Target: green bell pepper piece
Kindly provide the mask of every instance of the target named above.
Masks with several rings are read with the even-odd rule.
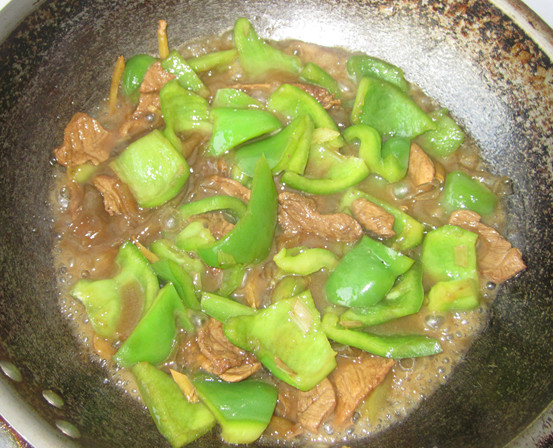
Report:
[[[68,176],[78,183],[82,184],[86,182],[95,174],[99,167],[87,162],[77,166],[68,167]]]
[[[177,236],[176,241],[176,245],[179,249],[187,251],[195,251],[201,247],[204,247],[208,246],[216,241],[208,228],[204,227],[203,223],[199,221],[194,221],[185,227]]]
[[[385,336],[372,334],[357,330],[343,328],[338,322],[339,318],[336,314],[329,312],[324,315],[322,323],[323,330],[328,338],[345,345],[358,348],[378,356],[395,359],[429,356],[443,352],[438,340],[422,335],[397,335]]]
[[[127,184],[139,206],[145,208],[155,207],[163,204],[175,197],[184,186],[190,174],[190,170],[185,158],[174,147],[159,130],[155,130],[132,143],[114,160],[109,165],[122,181]]]
[[[498,200],[497,196],[493,193],[483,184],[473,179],[468,175],[460,171],[454,171],[447,174],[443,194],[443,202],[449,213],[461,209],[466,209],[471,210],[483,216],[490,215],[495,210]]]
[[[223,278],[220,286],[218,290],[217,289],[217,294],[226,297],[233,293],[237,288],[241,286],[243,281],[246,270],[246,267],[243,265],[236,265],[234,266],[223,270]]]
[[[159,431],[169,442],[173,448],[179,448],[193,441],[207,433],[215,424],[215,418],[203,403],[190,403],[170,376],[159,370],[146,362],[141,362],[133,366],[131,371],[137,382],[141,396],[153,419]]]
[[[283,248],[272,258],[278,267],[285,272],[300,275],[309,275],[320,270],[325,268],[331,271],[337,266],[339,260],[337,256],[329,250],[321,248],[316,248],[297,247],[289,249]]]
[[[264,104],[249,95],[239,90],[232,88],[222,88],[218,89],[213,100],[212,105],[213,108],[228,107],[226,108],[245,109],[249,108],[256,109],[262,109]]]
[[[193,69],[189,65],[183,57],[175,49],[169,53],[168,57],[161,61],[161,66],[165,71],[174,75],[181,86],[194,92],[203,97],[207,97],[210,93],[209,90],[201,80]]]
[[[434,311],[464,311],[473,309],[479,307],[479,296],[477,283],[472,279],[464,279],[460,280],[454,280],[439,282],[434,285],[429,292],[428,297],[428,309]]]
[[[174,146],[180,152],[182,145],[181,141],[177,134],[196,132],[206,135],[212,131],[212,125],[209,119],[208,104],[206,100],[198,95],[181,86],[177,80],[172,80],[165,84],[160,91],[161,110],[166,125],[164,133]]]
[[[228,267],[238,264],[249,264],[259,262],[269,255],[276,226],[278,202],[276,189],[270,169],[265,159],[261,158],[256,165],[253,180],[250,200],[247,206],[247,211],[230,232],[212,245],[198,249],[198,253],[207,265],[214,267]]]
[[[278,301],[283,299],[287,299],[295,296],[307,290],[310,282],[309,277],[305,277],[293,275],[282,278],[279,282],[278,282],[274,289],[272,296],[272,302],[274,303]]]
[[[417,138],[417,142],[426,152],[435,157],[445,157],[453,153],[460,147],[464,140],[465,134],[453,119],[449,117],[447,109],[441,109],[428,114],[435,124],[436,129],[428,131]]]
[[[148,69],[157,61],[157,59],[147,54],[138,54],[133,56],[126,61],[125,66],[121,80],[122,89],[125,96],[135,103],[138,102],[140,86]]]
[[[155,365],[164,361],[170,354],[174,345],[177,332],[176,318],[180,321],[181,326],[188,331],[193,331],[194,327],[188,318],[187,311],[173,284],[166,284],[159,292],[153,304],[134,329],[131,334],[123,343],[113,358],[121,367],[129,367],[139,362],[146,361]]]
[[[194,310],[200,310],[200,305],[196,295],[192,278],[190,276],[179,264],[172,260],[168,259],[162,259],[151,264],[151,267],[161,280],[173,284],[177,292],[186,308]]]
[[[197,73],[212,70],[217,68],[230,66],[238,57],[238,51],[234,48],[232,49],[209,53],[188,59],[187,61],[191,68]]]
[[[204,266],[201,260],[192,257],[186,252],[175,247],[171,241],[164,239],[154,241],[150,246],[149,250],[162,259],[168,259],[174,261],[193,277],[197,274],[204,271]]]
[[[214,125],[209,147],[210,155],[219,156],[229,151],[240,144],[257,137],[273,132],[281,127],[280,121],[273,115],[269,112],[263,110],[247,109],[215,108],[210,112]]]
[[[315,128],[325,128],[340,132],[336,124],[327,112],[315,98],[301,89],[290,84],[283,84],[271,94],[268,100],[267,108],[274,113],[283,117],[287,120],[291,120],[301,115],[309,115],[315,124]],[[334,143],[336,149],[344,145],[342,137],[338,135]]]
[[[253,80],[261,79],[264,75],[276,72],[297,75],[301,69],[301,62],[299,58],[295,56],[287,55],[269,44],[259,37],[250,23],[247,18],[239,18],[235,23],[233,36],[235,48],[238,50],[240,64],[249,77]]]
[[[247,380],[236,383],[227,383],[213,377],[202,375],[192,381],[200,399],[212,413],[221,427],[221,437],[224,442],[231,444],[245,444],[253,442],[258,439],[269,424],[276,405],[278,393],[275,386],[257,380]]]
[[[234,300],[214,294],[203,292],[201,299],[201,310],[211,317],[223,323],[232,317],[247,315],[255,315],[256,310],[248,306],[242,304]]]
[[[352,124],[363,124],[375,127],[383,137],[399,137],[412,138],[435,128],[434,123],[415,103],[410,97],[393,84],[375,78],[363,77],[358,87],[357,94],[351,116]]]
[[[419,264],[415,264],[404,275],[399,278],[396,284],[386,295],[381,301],[370,307],[362,308],[352,308],[348,310],[340,316],[340,323],[349,328],[356,326],[371,326],[383,323],[405,316],[417,313],[420,309],[424,300],[424,291],[422,281],[422,266]]]
[[[340,203],[340,210],[350,210],[354,201],[359,198],[363,198],[379,206],[394,216],[394,220],[393,229],[396,235],[390,239],[391,247],[397,250],[404,251],[415,247],[423,242],[424,228],[422,224],[407,214],[400,210],[377,198],[359,190],[353,189],[349,189],[343,196]]]
[[[133,291],[137,288],[143,296],[142,315],[151,307],[159,288],[158,281],[148,262],[137,247],[129,241],[120,246],[115,262],[120,267],[120,271],[112,279],[96,280],[80,279],[71,290],[71,295],[84,304],[91,323],[98,336],[105,338],[112,338],[116,336],[116,330],[121,318],[123,296],[126,290]]]
[[[223,210],[227,212],[237,221],[245,215],[247,208],[246,204],[238,198],[227,195],[216,195],[187,203],[178,208],[183,219],[185,220],[192,216],[213,211]]]
[[[243,349],[254,353],[258,360],[276,377],[303,391],[310,390],[322,381],[336,366],[335,354],[322,331],[319,313],[308,290],[307,291],[296,297],[280,300],[267,308],[256,311],[254,315],[230,317],[223,325],[224,333],[231,343]]]
[[[407,271],[415,263],[412,259],[364,235],[361,240],[344,256],[335,269],[330,275],[325,285],[325,291],[327,299],[330,303],[351,307],[371,307],[383,299],[393,286],[397,277]]]
[[[309,115],[300,115],[279,132],[267,138],[243,146],[235,151],[234,160],[243,173],[249,176],[253,176],[254,168],[258,160],[264,155],[273,173],[276,174],[285,169],[301,174],[305,169],[309,155],[309,151],[314,124]]]
[[[348,73],[357,83],[364,77],[370,77],[377,78],[395,85],[397,87],[403,92],[407,92],[408,88],[408,85],[404,77],[404,73],[402,69],[383,60],[373,57],[365,55],[354,55],[347,60],[347,69]]]
[[[342,94],[339,86],[336,80],[327,72],[315,63],[309,62],[304,67],[300,73],[299,78],[303,81],[325,88],[337,98],[341,98]]]
[[[359,152],[359,156],[364,160],[371,172],[377,173],[389,182],[396,182],[405,177],[408,168],[410,148],[410,140],[399,137],[393,137],[386,141],[382,148],[382,140],[377,130],[372,127],[363,124],[359,124],[347,128],[344,133],[344,137],[348,143],[352,143],[356,139],[360,141]]]

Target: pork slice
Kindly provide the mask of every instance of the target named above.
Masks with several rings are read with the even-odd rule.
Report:
[[[138,207],[130,191],[126,185],[120,182],[118,178],[106,175],[99,175],[94,178],[93,184],[103,197],[105,211],[111,216],[116,215],[123,215],[130,216],[136,214],[138,211]]]
[[[279,383],[278,388],[278,400],[275,414],[278,416],[299,424],[303,428],[312,432],[317,432],[319,427],[335,409],[336,403],[336,394],[333,386],[328,379],[325,379],[310,391],[303,392],[283,382]]]
[[[336,98],[333,93],[331,93],[326,89],[322,87],[314,85],[303,83],[290,83],[299,88],[307,93],[317,100],[321,104],[323,108],[327,110],[335,106],[340,108],[341,104],[341,100]]]
[[[436,169],[433,161],[424,151],[419,145],[411,142],[408,169],[408,173],[415,187],[418,186],[430,183],[436,177]]]
[[[316,208],[316,204],[314,200],[299,194],[291,192],[283,192],[279,194],[279,202],[278,221],[283,230],[282,238],[287,239],[303,234],[313,234],[329,240],[348,242],[354,242],[361,238],[363,231],[360,224],[353,218],[345,213],[323,214],[319,213]]]
[[[133,136],[163,126],[163,119],[161,113],[161,104],[159,94],[158,92],[153,92],[149,93],[141,93],[139,97],[139,102],[133,114],[123,123],[119,129],[119,134],[122,136]]]
[[[205,357],[205,361],[201,364],[203,369],[220,377],[228,382],[236,382],[246,378],[260,369],[261,365],[254,355],[249,353],[230,343],[224,334],[222,324],[211,317],[208,322],[198,330],[197,340],[201,354]]]
[[[501,283],[511,278],[526,268],[521,252],[518,248],[513,248],[511,244],[493,228],[482,223],[480,215],[470,210],[458,210],[451,214],[449,220],[449,224],[460,227],[478,234],[477,254],[478,268],[480,273],[489,280],[497,284]]]
[[[146,93],[159,92],[164,85],[171,80],[176,79],[174,75],[167,72],[161,67],[161,63],[158,61],[150,66],[150,68],[146,72],[143,80],[140,86],[139,91],[141,93]]]
[[[367,230],[382,238],[389,238],[394,236],[395,232],[393,229],[393,225],[395,220],[394,216],[386,211],[381,207],[364,198],[359,198],[353,202],[352,207],[353,217]]]
[[[59,164],[66,166],[76,166],[90,161],[93,165],[98,165],[108,159],[113,145],[113,136],[101,126],[99,122],[85,113],[79,112],[74,114],[64,131],[64,141],[62,145],[54,150],[54,154]]]
[[[250,190],[235,180],[217,175],[215,175],[210,177],[200,185],[204,191],[217,195],[228,195],[236,197],[247,203],[250,198]]]
[[[394,364],[393,360],[372,355],[362,351],[359,356],[351,357],[347,357],[341,356],[337,358],[337,368],[329,375],[329,379],[334,386],[336,391],[336,407],[333,419],[333,423],[338,430],[347,427],[351,423],[351,419],[356,409],[372,390],[382,382]]]

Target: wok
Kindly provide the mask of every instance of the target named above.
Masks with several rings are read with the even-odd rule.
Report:
[[[61,143],[64,126],[75,111],[91,111],[107,95],[113,62],[120,53],[129,56],[138,52],[156,53],[156,21],[162,17],[169,21],[171,42],[176,43],[230,29],[236,17],[248,16],[262,36],[276,39],[291,38],[362,51],[404,67],[407,78],[448,109],[480,145],[492,171],[513,179],[515,193],[508,198],[507,236],[524,254],[529,269],[503,286],[492,305],[489,322],[447,384],[425,400],[420,408],[403,422],[373,437],[348,444],[352,446],[405,447],[544,447],[553,445],[553,265],[552,248],[553,188],[553,32],[517,0],[472,1],[442,0],[344,1],[330,0],[233,0],[101,1],[69,0],[37,2],[26,0],[11,3],[0,15],[2,33],[15,29],[0,46],[0,144],[0,364],[14,379],[0,373],[0,412],[33,446],[138,447],[166,446],[146,411],[109,380],[103,367],[82,354],[66,320],[59,313],[52,252],[54,239],[48,202],[55,168],[50,164],[52,148]],[[219,445],[213,433],[193,446]]]

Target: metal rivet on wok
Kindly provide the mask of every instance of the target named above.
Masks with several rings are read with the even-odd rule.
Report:
[[[77,429],[75,425],[64,420],[56,420],[55,423],[56,426],[61,432],[67,436],[75,439],[80,438],[81,435],[79,430]]]
[[[51,405],[58,408],[62,408],[64,406],[64,402],[62,398],[55,392],[51,390],[44,390],[42,393],[44,399]]]
[[[0,368],[6,376],[14,381],[18,382],[22,381],[22,376],[19,370],[12,362],[3,360],[4,361],[0,361]]]

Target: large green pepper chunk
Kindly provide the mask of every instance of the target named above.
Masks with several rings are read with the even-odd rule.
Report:
[[[126,62],[121,81],[123,93],[134,102],[138,102],[139,90],[140,86],[148,69],[158,60],[152,56],[145,54],[137,54],[128,59]]]
[[[325,292],[328,301],[334,304],[352,307],[368,307],[373,306],[381,300],[393,286],[397,277],[407,271],[415,263],[412,259],[364,235],[361,240],[344,256],[336,268],[330,275],[325,285]]]
[[[222,107],[239,109],[244,108],[260,109],[264,107],[261,102],[242,91],[232,88],[222,88],[218,89],[212,102],[212,108],[218,108]]]
[[[211,110],[211,116],[214,124],[213,133],[210,141],[209,150],[212,155],[219,156],[229,151],[240,144],[257,137],[273,132],[281,127],[280,121],[273,115],[269,112],[263,110],[249,109],[215,108]]]
[[[245,71],[252,80],[257,80],[266,75],[274,72],[287,73],[293,75],[297,75],[301,69],[301,62],[299,58],[295,56],[288,55],[273,47],[259,37],[250,23],[247,18],[240,18],[235,22],[233,38],[235,47],[238,51],[240,64]]]
[[[125,341],[114,356],[114,360],[122,367],[129,367],[139,362],[147,361],[152,364],[156,365],[164,361],[169,355],[173,347],[177,331],[176,318],[180,321],[181,327],[192,332],[194,328],[187,315],[187,311],[173,284],[166,284],[159,292],[153,304],[137,325],[131,334]]]
[[[126,293],[137,292],[143,297],[142,314],[148,310],[152,304],[159,288],[158,281],[148,262],[137,247],[129,241],[120,246],[115,262],[120,268],[119,273],[111,279],[97,280],[80,279],[71,290],[71,295],[81,301],[85,306],[92,325],[98,336],[105,338],[114,338],[121,318],[123,295]]]
[[[495,209],[498,199],[485,185],[473,179],[468,175],[460,171],[454,171],[447,174],[443,194],[444,203],[448,211],[452,212],[459,209],[466,209],[474,211],[482,216],[490,215]]]
[[[322,331],[320,317],[309,290],[295,297],[281,300],[265,309],[256,311],[253,316],[240,316],[229,318],[224,324],[223,329],[230,342],[243,349],[254,353],[260,362],[278,378],[303,391],[310,390],[323,380],[336,366],[335,354]]]
[[[231,444],[245,444],[253,442],[258,439],[269,424],[276,405],[278,392],[275,386],[257,380],[247,380],[236,383],[228,383],[207,375],[201,375],[192,381],[201,401],[205,404],[215,417],[222,429],[221,436],[224,442]]]
[[[185,184],[190,174],[190,170],[186,160],[164,136],[159,130],[155,130],[130,144],[116,159],[111,162],[110,166],[123,182],[127,184],[139,206],[145,208],[155,207],[163,204],[177,195]]]
[[[394,85],[379,79],[367,77],[363,77],[358,87],[357,94],[351,116],[352,123],[357,124],[361,123],[374,127],[384,137],[399,137],[412,138],[425,132],[435,128],[434,123],[414,102],[410,97]]]
[[[379,206],[394,216],[393,230],[397,234],[389,240],[392,244],[392,248],[403,251],[416,247],[423,241],[424,229],[423,225],[413,218],[404,212],[369,194],[355,189],[350,189],[344,194],[340,203],[340,208],[349,210],[356,199],[363,198]]]
[[[153,419],[159,431],[169,442],[175,448],[179,448],[193,441],[207,433],[215,424],[215,418],[203,403],[190,403],[170,376],[159,370],[147,362],[141,362],[132,367],[132,372],[137,382],[141,396]]]
[[[261,261],[269,254],[276,225],[278,203],[277,194],[271,171],[265,159],[261,158],[256,165],[252,184],[251,197],[244,215],[227,235],[209,246],[198,249],[198,253],[205,263],[213,267],[228,267],[238,264],[248,264]]]
[[[424,300],[424,292],[422,280],[422,268],[420,264],[415,264],[409,271],[399,278],[396,284],[381,301],[370,307],[362,308],[352,308],[348,310],[340,316],[340,323],[349,328],[357,326],[372,326],[387,322],[408,315],[417,313],[420,309]]]
[[[408,85],[404,77],[403,69],[377,58],[365,55],[354,55],[347,60],[347,68],[348,74],[358,82],[364,77],[371,77],[381,79],[397,86],[401,91],[406,92],[408,88]]]
[[[437,354],[443,351],[437,340],[423,335],[395,335],[385,336],[372,334],[357,330],[343,328],[338,322],[339,318],[336,314],[329,312],[324,315],[322,324],[324,333],[331,339],[339,343],[364,350],[375,355],[388,358],[396,359],[427,356]]]
[[[429,113],[429,116],[434,122],[437,129],[428,131],[417,138],[417,141],[424,150],[426,152],[435,157],[445,157],[453,153],[460,147],[464,140],[465,134],[457,124],[448,114],[448,109],[442,109]]]

